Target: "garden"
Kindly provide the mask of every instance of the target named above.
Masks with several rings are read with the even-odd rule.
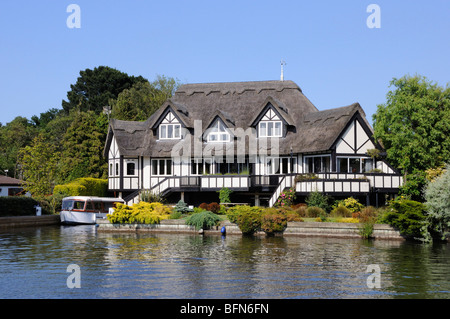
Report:
[[[187,225],[193,226],[199,230],[213,229],[223,221],[227,220],[238,225],[243,234],[250,235],[263,230],[268,236],[283,232],[286,228],[288,222],[318,222],[357,223],[360,235],[364,238],[370,238],[375,224],[389,224],[399,231],[405,238],[429,242],[435,239],[442,240],[446,239],[448,228],[448,207],[441,207],[439,203],[447,200],[441,198],[440,181],[435,184],[431,184],[425,193],[428,201],[423,203],[412,200],[406,196],[399,196],[383,207],[364,206],[356,199],[352,197],[336,200],[319,192],[312,192],[306,199],[304,203],[295,203],[295,191],[287,188],[280,196],[275,206],[271,208],[245,205],[228,206],[214,202],[201,204],[197,207],[190,207],[181,200],[175,205],[171,206],[162,204],[162,199],[146,195],[142,197],[140,203],[130,206],[119,204],[113,215],[107,215],[110,223],[158,223],[164,219],[184,219]],[[219,192],[219,203],[229,203],[230,190],[225,188]],[[450,174],[446,171],[445,176]]]

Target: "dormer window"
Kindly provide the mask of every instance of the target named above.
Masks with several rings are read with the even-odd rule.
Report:
[[[269,109],[266,113],[265,115],[260,121],[258,125],[258,133],[259,137],[282,137],[282,122],[275,112],[271,109]]]
[[[227,130],[225,126],[222,122],[221,120],[217,119],[215,123],[210,127],[208,131],[207,142],[230,142],[230,134]]]
[[[175,116],[170,112],[169,112],[159,126],[159,138],[160,140],[171,139],[180,139],[181,137],[181,125]]]

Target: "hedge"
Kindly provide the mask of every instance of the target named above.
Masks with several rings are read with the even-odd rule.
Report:
[[[88,178],[79,178],[67,184],[61,185],[56,185],[53,191],[54,194],[63,194],[67,196],[97,196],[102,197],[106,196],[107,192],[108,184],[108,180],[104,179]]]
[[[7,197],[0,197],[0,217],[13,216],[23,216],[36,215],[36,211],[35,206],[39,204],[39,202],[31,197],[17,196],[11,196]]]

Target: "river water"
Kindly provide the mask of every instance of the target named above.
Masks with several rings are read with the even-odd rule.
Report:
[[[190,299],[225,298],[235,299],[268,298],[273,299],[296,298],[358,298],[429,298],[450,299],[450,244],[425,245],[416,243],[383,240],[371,241],[355,239],[280,237],[207,236],[178,234],[122,234],[97,232],[96,226],[51,226],[35,228],[17,229],[0,232],[0,299],[81,298],[93,299],[106,298],[177,298]],[[70,284],[77,283],[79,288],[69,288]],[[68,265],[80,267],[75,271]]]

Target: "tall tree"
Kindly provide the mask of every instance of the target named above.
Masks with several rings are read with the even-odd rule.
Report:
[[[116,99],[109,102],[112,107],[112,118],[123,120],[144,121],[148,119],[166,100],[172,96],[179,85],[179,81],[173,78],[166,78],[168,77],[158,75],[155,81],[149,83],[148,81],[135,83],[130,89],[126,89],[120,93]]]
[[[41,196],[51,194],[54,186],[57,172],[57,163],[59,159],[59,154],[56,150],[53,144],[46,141],[43,134],[41,133],[33,139],[32,145],[24,147],[19,153],[19,161],[25,183],[24,188],[25,190],[30,192],[32,196]]]
[[[406,177],[406,182],[402,189],[406,195],[412,195],[414,200],[423,200],[423,187],[426,183],[425,170],[438,167],[450,159],[450,87],[443,88],[421,76],[406,76],[399,79],[394,78],[389,84],[395,88],[387,93],[387,103],[378,105],[377,110],[373,117],[374,123],[374,138],[381,142],[387,152],[387,157],[391,164],[401,169]]]
[[[58,182],[69,182],[80,177],[89,177],[102,178],[107,176],[107,165],[102,153],[106,136],[107,119],[104,114],[97,115],[91,110],[86,112],[77,112],[72,123],[63,137],[62,146],[63,149],[60,164],[60,174]]]
[[[62,100],[62,107],[67,114],[72,109],[76,109],[80,111],[93,111],[97,114],[103,111],[103,107],[107,106],[110,99],[116,99],[120,92],[121,92],[125,89],[129,89],[134,83],[147,81],[141,76],[135,77],[106,66],[99,66],[92,70],[88,69],[81,71],[76,83],[71,85],[71,89],[67,94],[68,101]]]
[[[13,177],[20,178],[18,167],[18,157],[20,149],[26,146],[30,145],[36,133],[36,129],[26,118],[18,116],[12,121],[3,126],[0,127],[0,170],[3,170],[2,174],[8,169],[8,175]]]

